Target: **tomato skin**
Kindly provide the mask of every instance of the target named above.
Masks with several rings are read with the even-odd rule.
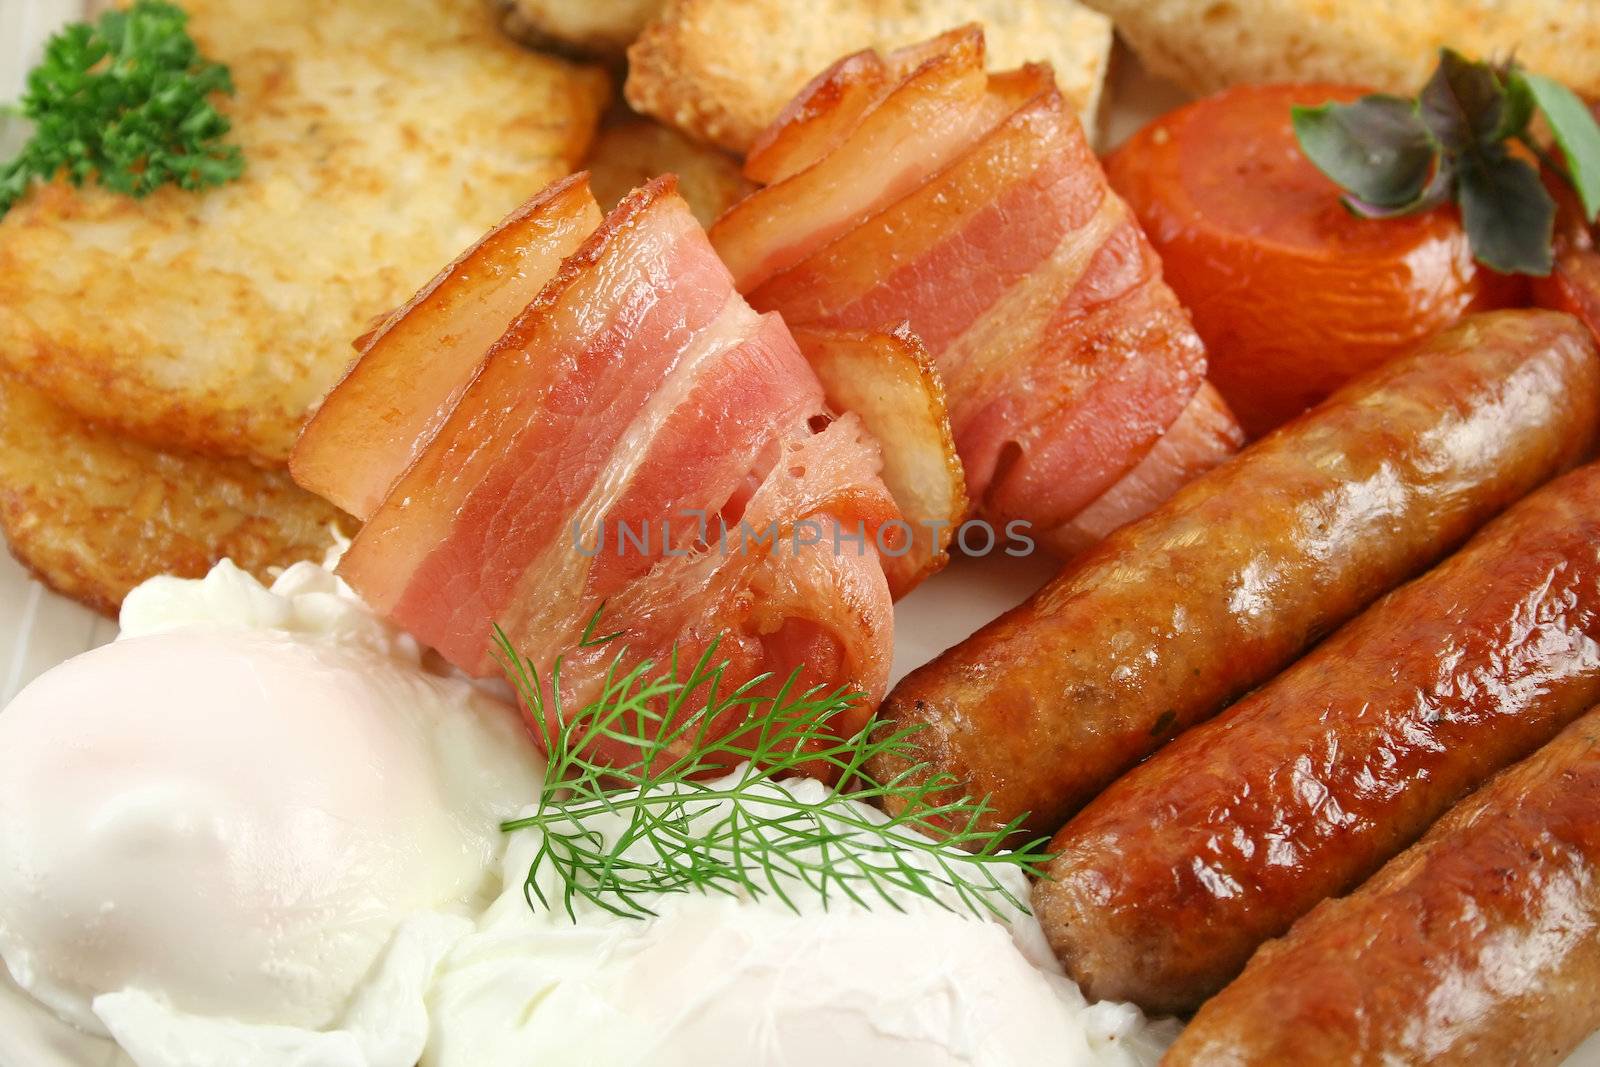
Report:
[[[1539,306],[1573,314],[1583,322],[1600,345],[1600,254],[1591,247],[1571,247],[1559,254],[1555,268],[1549,277],[1536,279],[1533,284],[1534,300]]]
[[[1154,121],[1105,161],[1111,184],[1130,204],[1163,260],[1166,279],[1190,312],[1210,354],[1210,376],[1251,436],[1259,436],[1319,401],[1352,377],[1421,342],[1470,312],[1525,303],[1525,283],[1485,269],[1475,262],[1453,205],[1417,216],[1380,221],[1357,218],[1341,204],[1339,189],[1301,153],[1291,125],[1291,106],[1357,99],[1365,90],[1348,86],[1316,84],[1239,87],[1191,104]]]

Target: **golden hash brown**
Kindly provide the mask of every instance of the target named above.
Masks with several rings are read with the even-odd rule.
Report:
[[[708,226],[725,211],[755,188],[742,176],[739,163],[724,152],[692,140],[649,119],[629,118],[601,130],[586,166],[591,171],[591,187],[600,205],[607,210],[633,189],[662,174],[671,172],[678,176],[678,191],[702,224]]]
[[[0,375],[0,522],[15,557],[52,588],[102,612],[114,615],[128,589],[157,574],[199,577],[224,556],[262,578],[269,568],[307,559],[320,560],[333,542],[332,526],[351,534],[356,524],[332,506],[293,485],[285,472],[264,470],[246,462],[159,451],[90,426],[14,378]]]
[[[142,201],[60,183],[32,191],[0,223],[0,360],[70,409],[161,446],[247,457],[269,466],[285,461],[303,419],[352,360],[351,341],[374,315],[394,307],[517,203],[570,170],[585,153],[610,89],[604,73],[529,52],[505,38],[481,0],[264,0],[250,4],[187,0],[193,34],[207,54],[231,66],[238,93],[222,102],[247,161],[242,180],[198,195],[168,186]]]
[[[1070,0],[670,0],[630,48],[626,96],[634,110],[655,116],[697,138],[742,153],[809,80],[842,56],[867,48],[889,49],[918,42],[973,21],[985,26],[988,66],[999,71],[1031,62],[1051,62],[1064,97],[1078,110],[1092,133],[1112,44],[1111,20]]]

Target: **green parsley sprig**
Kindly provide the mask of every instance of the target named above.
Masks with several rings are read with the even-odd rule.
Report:
[[[1316,166],[1345,190],[1344,204],[1352,211],[1369,218],[1387,218],[1429,210],[1452,200],[1458,203],[1474,257],[1496,271],[1544,276],[1552,270],[1555,205],[1534,165],[1510,149],[1517,142],[1575,187],[1588,222],[1600,215],[1600,126],[1583,102],[1561,84],[1511,62],[1498,66],[1469,60],[1449,49],[1442,49],[1439,65],[1419,96],[1413,99],[1375,93],[1352,103],[1294,108],[1293,123],[1300,147]],[[1562,153],[1558,160],[1532,136],[1532,119],[1541,113]]]
[[[228,68],[203,57],[187,31],[187,13],[164,0],[136,0],[129,9],[106,11],[95,24],[71,24],[50,39],[40,64],[31,72],[17,112],[34,124],[32,136],[19,156],[0,167],[0,216],[10,209],[34,181],[49,181],[60,172],[77,186],[91,179],[119,193],[139,198],[169,182],[190,191],[217,185],[239,177],[245,164],[239,146],[223,142],[231,123],[212,103],[213,94],[232,95],[234,88]]]
[[[676,651],[663,671],[647,659],[625,668],[625,651],[612,658],[597,697],[572,715],[560,708],[560,659],[546,678],[497,631],[496,638],[506,672],[538,724],[548,760],[534,814],[504,823],[504,831],[536,830],[542,836],[524,887],[530,906],[548,909],[545,871],[554,873],[569,918],[579,897],[619,917],[646,917],[658,895],[696,892],[760,898],[769,894],[796,912],[794,886],[810,886],[826,905],[835,898],[900,910],[903,893],[976,914],[1005,915],[1005,907],[1027,911],[1000,875],[1008,869],[1039,877],[1049,858],[1042,838],[1010,851],[1004,846],[1023,821],[985,831],[988,803],[961,794],[950,776],[926,773],[921,764],[886,782],[874,782],[864,768],[875,756],[909,757],[914,728],[888,733],[867,728],[845,740],[834,733],[860,694],[798,688],[798,670],[774,695],[760,696],[761,677],[724,693],[726,662],[717,662],[715,641],[684,675]],[[780,779],[827,767],[835,784],[793,789]],[[894,816],[859,808],[891,798],[905,802]],[[597,750],[623,745],[638,755],[619,765]],[[595,637],[596,615],[580,647],[591,648],[617,636]]]

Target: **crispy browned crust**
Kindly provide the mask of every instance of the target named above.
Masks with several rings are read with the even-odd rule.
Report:
[[[330,505],[293,485],[285,472],[263,470],[246,462],[159,451],[87,424],[12,377],[0,375],[0,522],[13,556],[51,588],[105,614],[114,615],[129,588],[159,573],[198,578],[224,556],[261,578],[268,577],[268,569],[307,559],[319,560],[333,543],[336,526],[349,535],[355,523]]]
[[[971,21],[984,24],[991,68],[1005,69],[1033,61],[1052,62],[1065,97],[1088,119],[1095,115],[1112,41],[1110,21],[1068,0],[670,0],[630,48],[626,96],[632,106],[696,137],[742,154],[809,80],[840,57],[865,48],[890,49],[917,42]]]
[[[241,180],[198,195],[168,187],[140,201],[62,183],[33,191],[0,222],[0,361],[75,412],[160,446],[242,457],[273,467],[286,459],[303,419],[352,360],[350,343],[374,314],[392,308],[513,206],[581,160],[609,91],[604,73],[528,52],[502,36],[478,0],[351,0],[337,4],[281,0],[238,6],[218,0],[190,0],[191,28],[206,53],[231,65],[238,93],[222,102],[247,161]]]

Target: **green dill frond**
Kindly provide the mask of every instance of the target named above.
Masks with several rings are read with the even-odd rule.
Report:
[[[547,755],[544,785],[532,814],[503,824],[506,831],[534,830],[540,839],[524,888],[530,907],[553,909],[546,886],[559,886],[559,905],[575,921],[579,899],[620,917],[646,917],[657,896],[693,892],[758,899],[770,896],[796,912],[795,886],[809,887],[827,907],[836,901],[901,910],[907,896],[978,915],[1028,910],[1004,879],[1008,871],[1039,877],[1049,860],[1044,838],[1006,849],[1022,820],[998,829],[983,829],[988,803],[963,794],[959,783],[916,762],[915,727],[890,731],[870,726],[844,739],[837,732],[861,696],[844,689],[802,688],[798,670],[771,695],[759,695],[762,677],[724,693],[725,661],[717,661],[715,641],[684,673],[675,648],[668,666],[660,670],[648,659],[626,666],[626,648],[611,658],[595,698],[573,713],[560,708],[558,659],[545,679],[497,628],[495,638],[506,672],[534,719]],[[913,765],[887,782],[873,781],[866,766],[885,755]],[[602,740],[608,753],[635,751],[621,766],[596,754]],[[834,784],[795,781],[826,767]],[[862,809],[889,803],[898,814]],[[590,645],[598,613],[584,634]]]

